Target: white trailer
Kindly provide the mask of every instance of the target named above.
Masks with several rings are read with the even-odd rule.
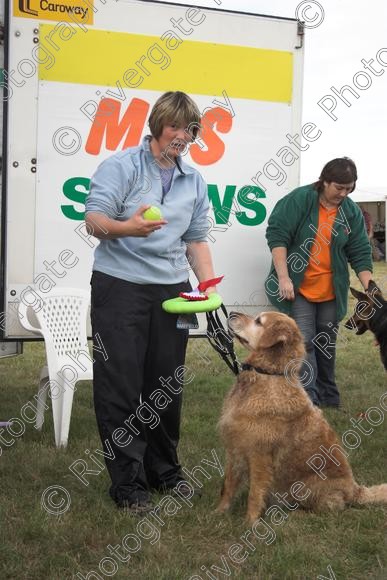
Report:
[[[90,176],[104,158],[123,148],[137,145],[147,130],[148,113],[158,96],[168,90],[181,90],[190,94],[200,107],[204,129],[201,139],[190,147],[186,160],[198,168],[206,180],[211,205],[209,241],[211,245],[217,274],[225,276],[219,290],[227,307],[256,311],[267,306],[263,285],[270,259],[264,236],[268,216],[276,201],[299,184],[300,139],[307,139],[314,130],[311,123],[301,128],[303,52],[303,26],[294,19],[264,16],[215,9],[219,2],[214,0],[214,10],[160,2],[121,0],[13,0],[5,3],[4,75],[2,219],[1,224],[1,340],[13,343],[32,338],[20,326],[16,313],[17,305],[31,287],[40,299],[54,286],[88,287],[96,239],[87,235],[84,222],[84,203],[89,190]]]

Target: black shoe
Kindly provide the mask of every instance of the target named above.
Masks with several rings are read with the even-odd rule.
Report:
[[[189,499],[194,496],[201,497],[202,493],[200,489],[194,486],[188,482],[184,480],[180,480],[173,484],[174,485],[169,485],[163,484],[156,489],[157,492],[161,494],[168,494],[173,492],[177,495],[182,497],[186,499]],[[193,489],[193,494],[191,493]]]
[[[149,500],[143,500],[123,499],[116,505],[119,509],[124,511],[129,515],[137,516],[141,516],[145,515],[154,509],[153,503]]]
[[[320,402],[316,400],[310,399],[314,407],[319,408],[320,408]]]
[[[184,480],[181,480],[181,481],[177,483],[175,487],[173,489],[176,494],[186,499],[189,499],[194,496],[192,496],[192,489],[193,491],[193,495],[200,498],[202,495],[202,490],[196,487]]]

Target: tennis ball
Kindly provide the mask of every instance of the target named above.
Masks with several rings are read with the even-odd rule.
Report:
[[[144,219],[149,220],[156,221],[163,220],[161,211],[158,207],[154,206],[152,206],[146,210],[143,214]]]

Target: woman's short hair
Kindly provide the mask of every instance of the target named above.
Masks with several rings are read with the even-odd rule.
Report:
[[[340,158],[336,158],[330,161],[324,166],[318,181],[314,185],[318,192],[321,193],[324,188],[324,182],[330,183],[333,182],[340,184],[347,184],[353,182],[355,183],[351,192],[355,190],[357,178],[357,171],[355,163],[349,157],[344,157]]]
[[[178,91],[173,92],[171,91],[161,95],[152,108],[148,122],[151,133],[154,138],[158,139],[162,133],[164,127],[169,124],[173,123],[180,127],[187,127],[189,132],[192,136],[192,140],[195,139],[201,127],[200,123],[201,115],[196,103],[185,93]]]

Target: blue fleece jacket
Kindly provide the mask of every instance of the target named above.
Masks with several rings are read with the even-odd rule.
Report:
[[[102,162],[91,179],[90,192],[86,201],[86,213],[95,212],[102,213],[115,220],[127,220],[143,204],[158,206],[168,223],[147,237],[125,237],[108,240],[102,240],[96,249],[93,269],[132,282],[142,284],[172,284],[187,281],[189,266],[186,256],[186,243],[193,241],[205,241],[209,226],[207,215],[209,207],[207,187],[199,172],[185,163],[179,158],[168,193],[163,194],[159,168],[150,150],[150,136],[146,136],[138,147],[129,148],[110,157]]]

